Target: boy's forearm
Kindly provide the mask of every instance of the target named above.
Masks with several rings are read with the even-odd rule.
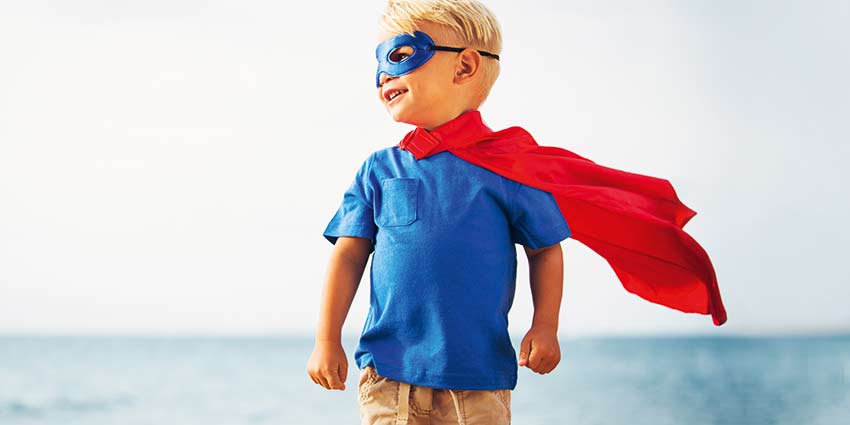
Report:
[[[559,319],[559,312],[562,298],[563,286],[563,258],[560,243],[539,251],[534,255],[529,254],[529,263],[530,283],[534,307],[534,312],[532,326],[544,326],[551,327],[557,331]]]
[[[317,341],[326,341],[339,342],[341,338],[341,330],[362,277],[368,258],[371,243],[368,239],[340,237],[332,254],[322,295],[319,323],[316,337]]]

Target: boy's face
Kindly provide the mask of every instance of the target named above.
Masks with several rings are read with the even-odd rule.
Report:
[[[458,53],[437,51],[428,61],[408,74],[397,76],[379,75],[378,97],[395,121],[407,123],[428,129],[432,129],[456,116],[462,111],[455,111],[462,102],[462,95],[458,92],[455,77]],[[418,25],[420,31],[427,33],[438,45],[445,44],[441,30],[436,24],[421,21]],[[399,35],[381,30],[379,43]],[[412,54],[412,47],[402,47],[397,54]],[[402,93],[391,98],[397,92]]]

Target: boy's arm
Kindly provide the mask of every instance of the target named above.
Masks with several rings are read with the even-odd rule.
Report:
[[[316,340],[341,342],[341,330],[362,277],[369,256],[371,252],[371,241],[365,238],[353,237],[339,237],[331,256],[322,297],[318,330]]]
[[[562,298],[563,282],[563,258],[560,243],[535,250],[524,246],[529,264],[530,283],[534,307],[534,313],[532,326],[543,326],[558,330],[559,312]]]
[[[560,309],[563,287],[563,260],[560,242],[550,246],[538,249],[524,248],[528,258],[529,266],[530,283],[534,308],[534,314],[531,328],[522,340],[519,366],[526,365],[537,373],[544,374],[550,372],[560,362],[560,349],[557,336]]]
[[[371,241],[365,238],[353,237],[339,237],[332,252],[322,296],[319,321],[314,350],[308,362],[307,370],[314,382],[328,389],[345,389],[348,364],[341,340],[341,330],[360,282],[369,256],[372,250]]]

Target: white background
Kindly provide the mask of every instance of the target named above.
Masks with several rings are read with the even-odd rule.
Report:
[[[395,144],[411,127],[393,122],[378,101],[374,82],[377,24],[384,2],[176,1],[0,1],[0,333],[288,333],[310,335],[315,331],[325,270],[332,247],[321,235],[361,162],[374,150]],[[565,240],[565,291],[561,314],[562,335],[671,333],[760,334],[825,332],[850,329],[847,226],[850,95],[850,7],[844,1],[586,1],[537,2],[489,1],[505,32],[501,76],[481,113],[492,129],[523,125],[541,144],[567,148],[600,164],[670,180],[682,201],[698,213],[685,228],[711,255],[729,317],[726,326],[714,327],[709,316],[683,313],[645,301],[625,291],[605,261],[576,240]],[[532,314],[526,262],[520,250],[517,297],[510,318],[511,333],[523,334]],[[358,336],[369,304],[368,268],[345,325],[345,335]]]

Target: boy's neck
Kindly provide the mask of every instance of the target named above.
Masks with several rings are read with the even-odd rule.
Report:
[[[429,132],[431,132],[437,128],[441,127],[443,125],[456,119],[460,116],[467,112],[472,111],[477,109],[475,108],[467,108],[455,113],[449,115],[451,117],[443,120],[440,120],[438,124],[433,124],[426,126],[421,127]]]

